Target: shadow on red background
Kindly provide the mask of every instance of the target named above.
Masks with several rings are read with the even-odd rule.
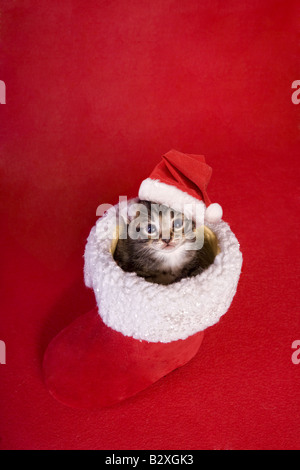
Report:
[[[79,448],[90,449],[299,448],[299,367],[291,362],[291,343],[300,337],[300,325],[297,307],[299,175],[299,108],[291,102],[291,85],[299,72],[296,2],[264,1],[197,2],[193,1],[70,1],[48,3],[28,0],[23,2],[1,1],[1,30],[0,77],[7,85],[6,105],[1,105],[1,245],[2,249],[0,338],[7,345],[7,365],[1,366],[1,445],[3,449]],[[227,315],[207,332],[199,353],[191,362],[135,397],[113,408],[91,412],[68,409],[52,399],[41,381],[41,357],[50,339],[72,320],[94,306],[93,294],[84,287],[82,274],[85,240],[96,219],[95,212],[100,202],[116,203],[119,195],[135,196],[141,181],[147,176],[162,154],[171,148],[190,153],[202,153],[214,170],[209,189],[210,199],[222,203],[224,215],[239,239],[244,257],[243,273],[237,295]]]

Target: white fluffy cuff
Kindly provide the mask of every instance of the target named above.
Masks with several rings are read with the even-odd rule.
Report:
[[[216,257],[214,263],[200,275],[190,278],[183,279],[179,282],[168,285],[162,285],[150,283],[133,273],[126,273],[115,262],[110,250],[115,228],[115,208],[111,208],[97,223],[92,229],[88,238],[85,253],[85,265],[84,269],[86,285],[94,290],[100,316],[106,325],[123,334],[141,340],[165,343],[186,338],[216,323],[227,311],[235,294],[242,264],[242,255],[239,249],[239,243],[228,225],[222,221],[208,227],[212,229],[218,238],[220,252]]]

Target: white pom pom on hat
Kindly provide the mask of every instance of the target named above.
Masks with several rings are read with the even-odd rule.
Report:
[[[217,203],[211,203],[207,208],[205,212],[205,220],[210,223],[216,223],[220,221],[222,219],[223,213],[222,207]]]

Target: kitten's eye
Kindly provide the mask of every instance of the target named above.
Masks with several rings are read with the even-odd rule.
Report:
[[[147,233],[151,235],[155,235],[157,233],[157,229],[155,225],[153,224],[148,224],[147,229]]]
[[[183,225],[183,221],[182,218],[178,218],[174,220],[173,224],[174,230],[178,230],[182,229]]]

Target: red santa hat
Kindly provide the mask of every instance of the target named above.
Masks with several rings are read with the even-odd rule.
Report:
[[[196,354],[203,339],[203,330],[217,322],[227,311],[235,294],[241,269],[242,259],[238,241],[226,223],[219,219],[221,211],[214,211],[214,223],[211,227],[218,241],[219,251],[212,265],[201,274],[166,286],[149,282],[135,273],[124,272],[117,264],[112,256],[114,235],[116,231],[116,207],[111,207],[92,229],[86,245],[84,273],[86,286],[94,290],[97,305],[92,311],[81,316],[52,340],[44,356],[44,377],[49,391],[59,401],[69,406],[90,408],[112,405],[136,394],[173,370],[185,364]],[[206,190],[211,173],[202,156],[183,154],[174,150],[164,155],[163,160],[141,185],[139,197],[169,206],[182,212],[184,204],[197,203],[207,218],[207,211],[211,206]]]
[[[211,203],[207,193],[207,187],[211,177],[212,171],[211,167],[206,164],[204,156],[200,155],[182,153],[176,150],[171,150],[163,155],[161,162],[156,166],[148,178],[142,182],[139,191],[139,199],[144,200],[165,205],[185,214],[192,218],[197,217],[210,223],[216,223],[222,218],[223,212],[221,206],[217,203]]]

